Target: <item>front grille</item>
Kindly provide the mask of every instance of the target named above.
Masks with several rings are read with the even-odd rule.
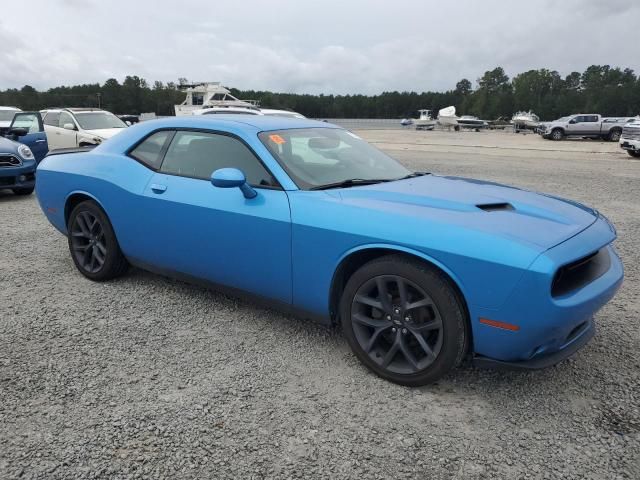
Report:
[[[621,138],[629,140],[640,140],[640,128],[638,128],[624,127],[622,133]]]
[[[566,295],[590,283],[603,275],[610,267],[611,261],[607,247],[600,250],[562,267],[558,270],[553,280],[551,293],[553,297],[558,297]]]
[[[21,160],[17,157],[13,155],[4,154],[0,154],[0,167],[10,167],[19,166],[22,164]]]

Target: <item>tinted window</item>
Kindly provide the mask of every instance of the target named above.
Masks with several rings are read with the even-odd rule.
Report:
[[[574,120],[576,123],[580,123],[585,121],[585,117],[583,116],[578,116],[574,118]]]
[[[65,123],[66,124],[71,124],[75,126],[74,120],[73,119],[71,115],[66,112],[61,112],[60,115],[58,125],[60,128],[64,128]]]
[[[151,168],[155,170],[159,168],[162,161],[162,151],[168,139],[173,135],[173,131],[162,131],[151,135],[130,152],[130,156]]]
[[[48,112],[44,118],[44,123],[47,125],[58,127],[59,126],[59,122],[60,112]]]
[[[273,186],[277,185],[275,181],[255,156],[243,143],[236,139],[225,135],[198,132],[178,131],[174,137],[162,163],[161,171],[166,173],[209,180],[213,171],[222,168],[231,167],[240,169],[245,175],[249,184],[256,186]]]
[[[593,115],[589,116],[587,116],[585,121],[590,122],[596,122],[598,121],[598,117]]]

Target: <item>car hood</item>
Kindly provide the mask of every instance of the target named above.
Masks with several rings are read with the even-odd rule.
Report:
[[[498,235],[547,249],[559,244],[590,226],[598,218],[598,212],[578,203],[547,195],[489,182],[463,178],[427,175],[415,178],[367,186],[339,190],[343,202],[350,204],[417,218],[447,225],[455,224],[465,229],[481,231],[493,235]]]
[[[0,136],[0,153],[12,153],[16,154],[18,148],[20,144],[11,140],[8,139]]]
[[[124,128],[110,128],[108,129],[103,129],[85,130],[85,132],[87,132],[93,135],[99,136],[100,137],[106,139],[110,138],[126,129]]]

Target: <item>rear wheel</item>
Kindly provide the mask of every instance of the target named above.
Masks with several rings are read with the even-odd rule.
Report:
[[[443,274],[433,268],[398,255],[391,255],[374,260],[361,267],[348,281],[342,297],[340,310],[342,326],[349,344],[360,361],[379,376],[396,383],[408,386],[420,386],[436,381],[461,362],[466,352],[468,335],[465,311],[457,294]]]
[[[78,270],[89,279],[96,281],[106,281],[124,274],[128,267],[128,263],[122,253],[119,246],[110,222],[103,210],[94,201],[84,201],[77,205],[71,212],[68,223],[68,242],[71,256]]]
[[[30,195],[34,192],[34,187],[29,187],[27,188],[15,188],[12,190],[15,195],[25,196]]]
[[[617,142],[620,140],[621,134],[621,130],[617,129],[615,129],[611,131],[608,136],[608,140],[613,142]]]
[[[552,131],[551,135],[551,139],[555,141],[559,141],[563,139],[564,137],[564,132],[560,129],[556,129]]]

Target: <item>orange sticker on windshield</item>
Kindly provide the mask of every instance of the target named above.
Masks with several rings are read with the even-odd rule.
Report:
[[[270,140],[275,143],[279,145],[286,143],[285,139],[281,137],[282,136],[275,134],[271,134],[273,135],[269,135]]]

